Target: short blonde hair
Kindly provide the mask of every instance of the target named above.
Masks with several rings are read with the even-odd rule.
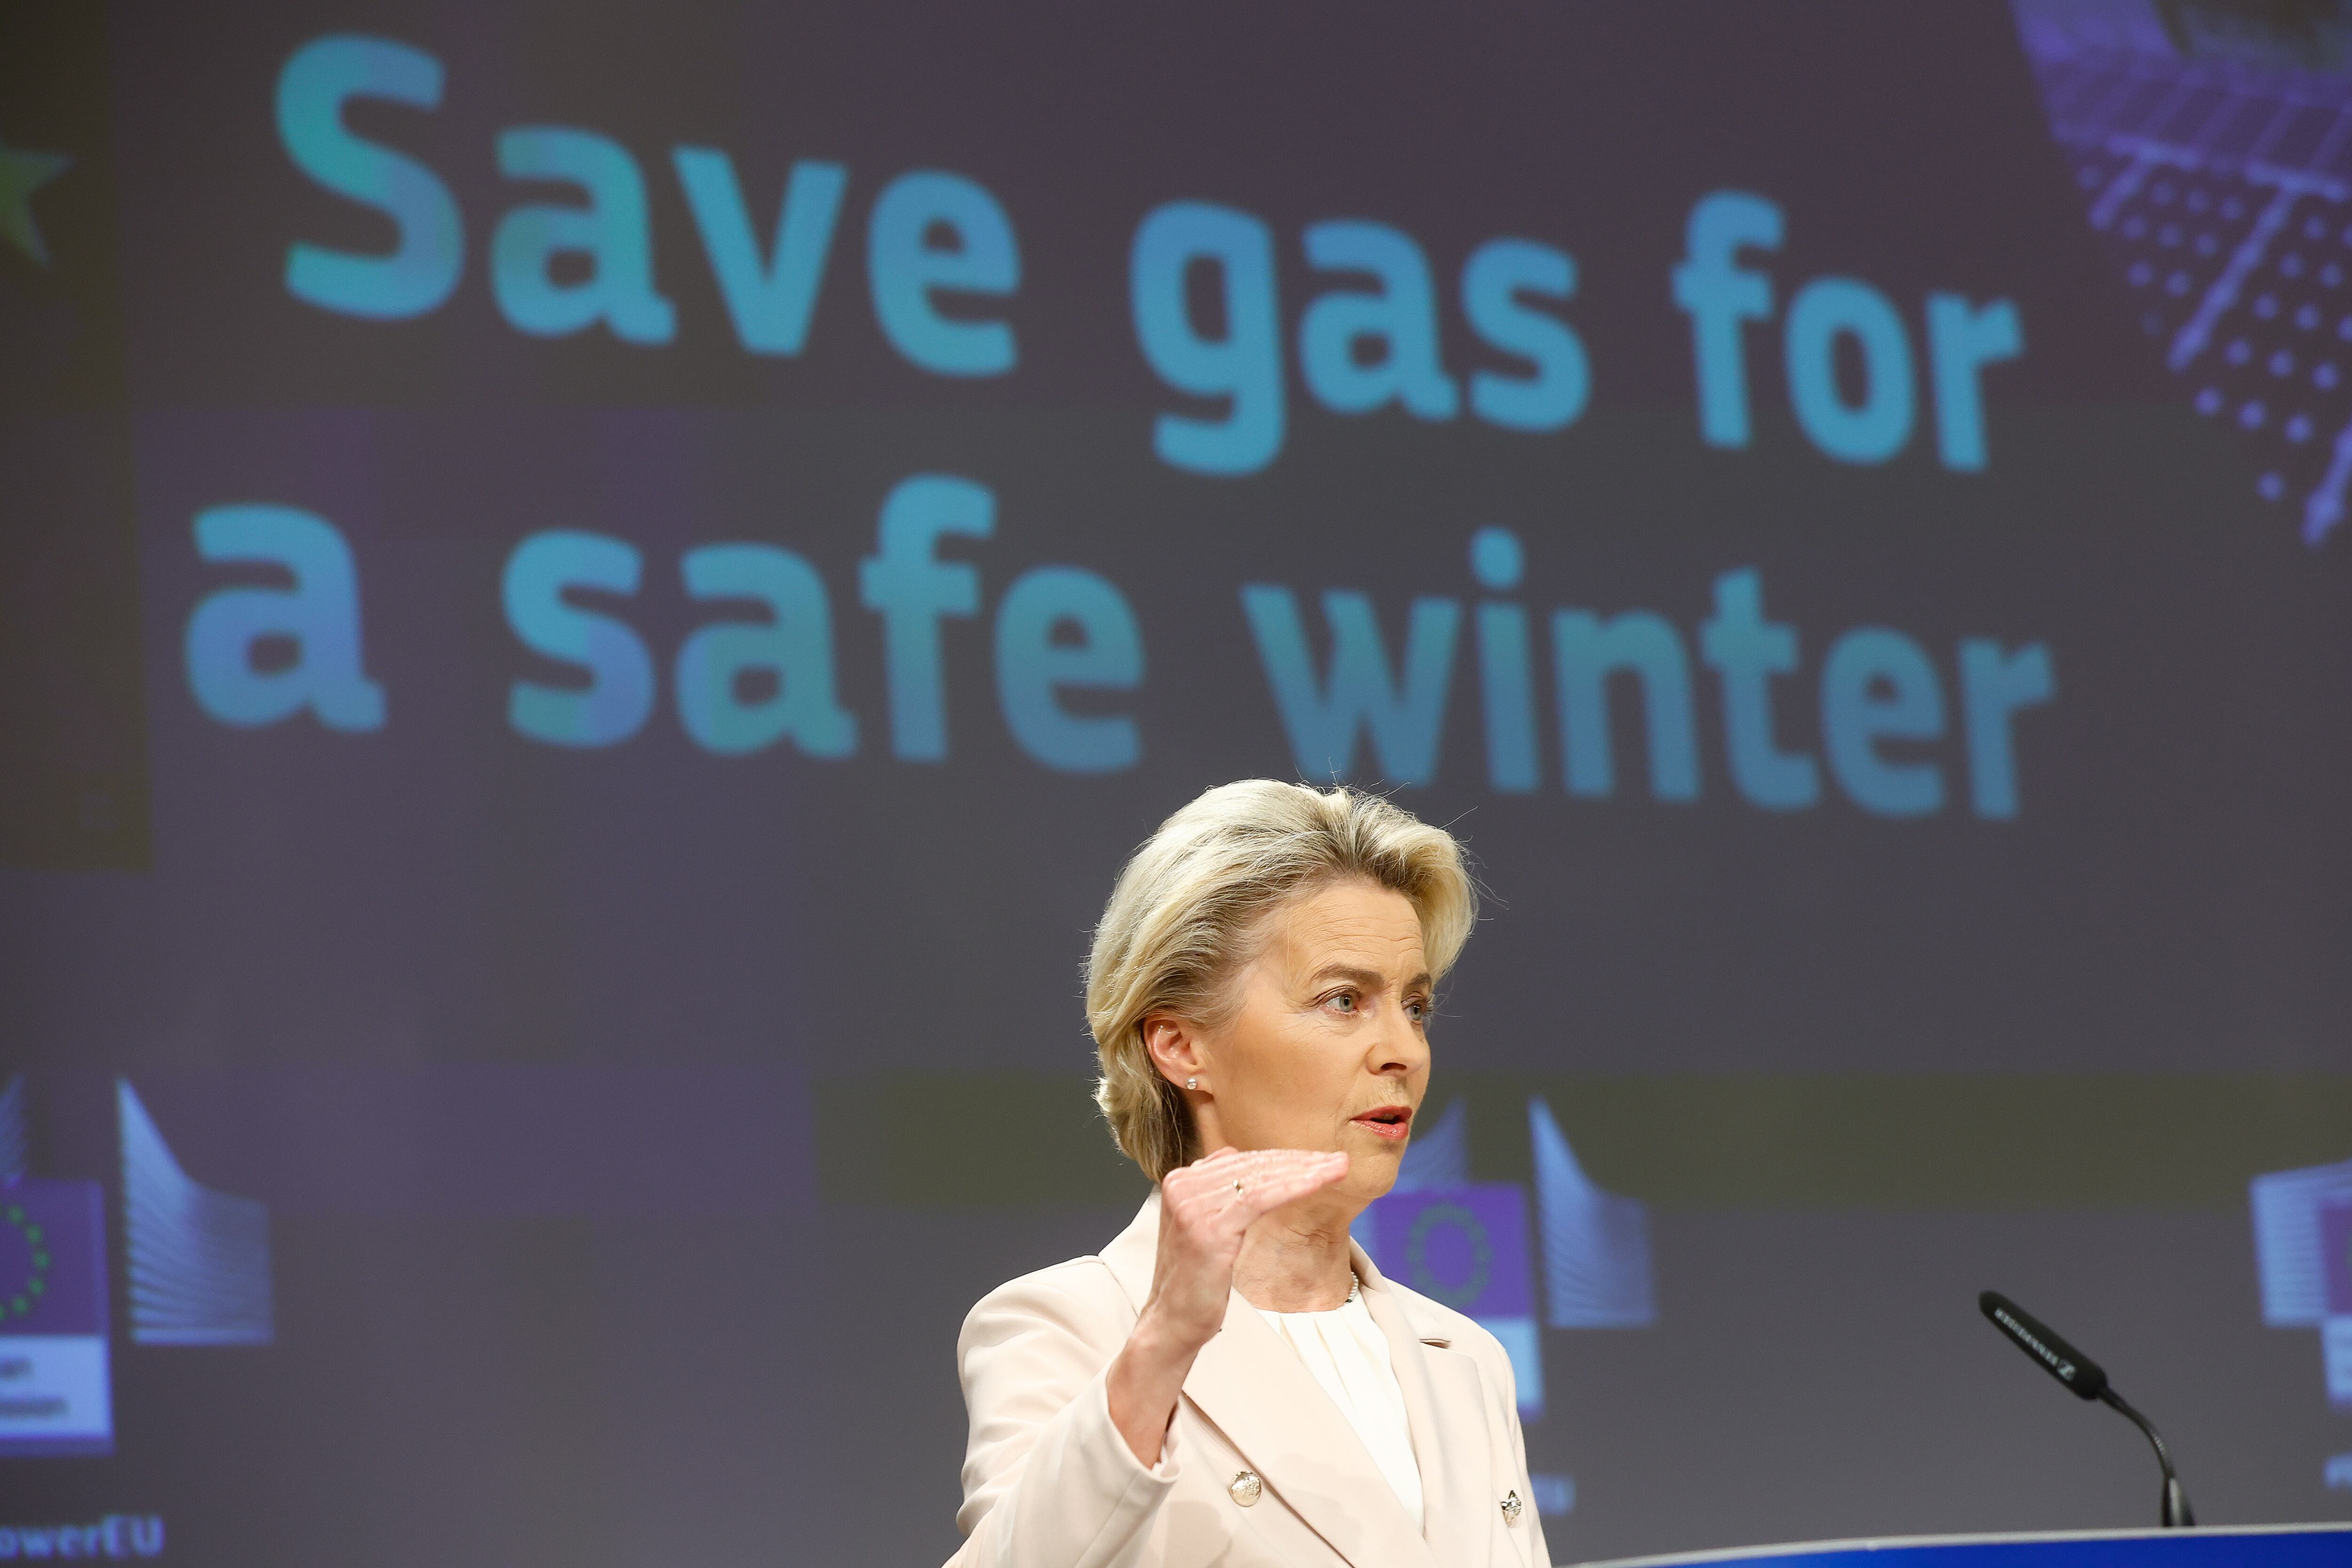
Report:
[[[1095,934],[1087,971],[1087,1009],[1101,1067],[1096,1097],[1118,1147],[1155,1181],[1200,1155],[1197,1132],[1181,1091],[1160,1074],[1144,1044],[1144,1022],[1160,1014],[1213,1028],[1238,1000],[1230,982],[1254,958],[1267,917],[1287,901],[1337,880],[1360,877],[1405,896],[1417,912],[1433,977],[1451,968],[1475,920],[1475,892],[1459,843],[1449,834],[1376,795],[1258,779],[1213,787],[1171,816],[1123,868]]]

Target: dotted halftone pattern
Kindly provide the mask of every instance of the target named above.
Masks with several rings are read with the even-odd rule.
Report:
[[[2158,38],[2075,34],[2062,26],[2027,25],[2022,30],[2055,140],[2069,158],[2091,221],[2113,256],[2143,328],[2157,342],[2196,411],[2241,431],[2252,458],[2254,490],[2316,546],[2343,523],[2352,480],[2352,78],[2238,61],[2179,59]]]

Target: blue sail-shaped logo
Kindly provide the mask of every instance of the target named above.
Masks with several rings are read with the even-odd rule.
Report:
[[[1549,1325],[1567,1329],[1653,1326],[1656,1318],[1647,1210],[1640,1201],[1604,1192],[1587,1177],[1543,1099],[1534,1099],[1528,1108]]]
[[[261,1203],[208,1189],[186,1176],[129,1081],[117,1079],[131,1337],[135,1343],[163,1345],[257,1345],[269,1343],[275,1335],[268,1212]]]

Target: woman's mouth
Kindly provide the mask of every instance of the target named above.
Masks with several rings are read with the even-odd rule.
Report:
[[[1353,1124],[1363,1128],[1376,1137],[1393,1142],[1403,1142],[1408,1136],[1412,1111],[1410,1107],[1402,1105],[1388,1105],[1372,1109],[1351,1119]]]

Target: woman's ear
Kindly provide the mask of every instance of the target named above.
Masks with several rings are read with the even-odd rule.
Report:
[[[1142,1025],[1143,1044],[1160,1077],[1181,1087],[1198,1089],[1206,1086],[1200,1081],[1206,1073],[1206,1064],[1200,1042],[1190,1026],[1169,1015],[1152,1015]]]

